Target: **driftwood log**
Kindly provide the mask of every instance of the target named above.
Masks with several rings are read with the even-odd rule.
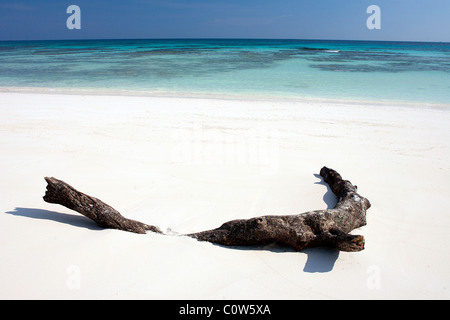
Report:
[[[96,222],[99,227],[106,228],[117,229],[142,234],[148,231],[162,233],[157,227],[145,224],[141,222],[129,219],[124,217],[115,209],[98,199],[82,193],[63,181],[54,178],[44,177],[48,184],[46,193],[43,198],[46,202],[59,204],[80,213]]]
[[[233,220],[222,224],[219,228],[185,235],[196,239],[226,246],[239,246],[262,245],[272,243],[290,247],[298,251],[312,247],[329,247],[344,251],[359,251],[364,249],[364,237],[360,235],[350,235],[351,231],[362,226],[366,225],[366,210],[371,206],[369,200],[358,194],[357,189],[350,181],[344,180],[335,170],[324,167],[320,170],[320,174],[339,200],[333,209],[311,211],[296,215],[286,215],[282,216],[270,215],[246,219]],[[148,231],[162,233],[158,227],[150,225],[123,217],[118,211],[98,199],[80,192],[63,181],[53,178],[46,177],[47,189],[44,199],[46,202],[59,204],[80,213],[96,222],[99,227],[110,228],[142,234]]]

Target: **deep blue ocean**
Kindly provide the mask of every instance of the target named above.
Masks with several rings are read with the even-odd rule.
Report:
[[[382,42],[306,40],[183,39],[179,40],[99,40],[0,42],[0,86],[7,89],[20,87],[92,90],[96,92],[114,93],[127,92],[140,94],[229,96],[236,97],[294,99],[330,99],[450,104],[450,43]]]

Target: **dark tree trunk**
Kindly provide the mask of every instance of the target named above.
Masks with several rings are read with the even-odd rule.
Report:
[[[370,206],[370,202],[357,193],[356,186],[352,185],[348,180],[344,180],[335,170],[323,167],[319,173],[339,199],[334,209],[311,211],[296,215],[277,216],[271,215],[230,221],[215,229],[185,235],[199,240],[227,246],[238,246],[261,245],[271,243],[275,243],[301,250],[310,247],[330,247],[345,251],[359,251],[364,249],[364,237],[360,235],[352,235],[348,233],[366,224],[366,211]],[[93,220],[101,227],[118,229],[138,233],[145,233],[149,231],[162,233],[159,228],[126,218],[110,206],[97,199],[81,193],[66,183],[54,178],[45,178],[48,184],[44,200],[48,202],[60,204],[78,212]]]

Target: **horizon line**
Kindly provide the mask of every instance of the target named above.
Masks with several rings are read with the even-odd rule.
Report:
[[[329,39],[321,38],[323,39],[313,38],[264,38],[260,37],[256,38],[238,37],[239,38],[225,37],[216,37],[218,38],[210,37],[159,37],[157,38],[89,38],[81,39],[83,38],[61,39],[20,39],[6,40],[0,39],[0,42],[26,42],[53,41],[110,41],[114,40],[118,41],[149,40],[268,40],[272,41],[276,40],[285,41],[338,41],[361,42],[397,42],[420,43],[441,43],[450,44],[450,41],[431,41],[409,40],[378,40],[356,39]]]

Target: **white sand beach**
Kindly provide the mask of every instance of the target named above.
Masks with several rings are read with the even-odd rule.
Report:
[[[450,107],[441,107],[308,101],[266,101],[200,98],[0,92],[0,99],[0,284],[0,299],[450,299],[450,238],[446,235],[450,225]],[[367,225],[351,233],[365,235],[365,251],[351,253],[322,249],[310,249],[300,252],[274,246],[261,247],[227,248],[177,235],[215,228],[228,220],[271,214],[295,214],[334,206],[334,197],[318,174],[322,166],[333,168],[358,187],[358,192],[371,201]],[[44,202],[45,176],[52,176],[65,181],[81,191],[104,201],[127,217],[158,226],[172,235],[147,234],[141,235],[115,230],[103,230],[87,218],[62,206]]]

